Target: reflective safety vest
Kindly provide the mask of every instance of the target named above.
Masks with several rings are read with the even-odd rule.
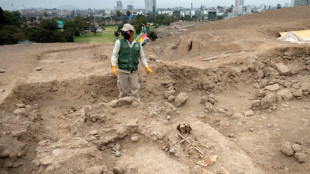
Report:
[[[140,43],[136,41],[131,48],[125,38],[121,39],[120,40],[120,48],[118,62],[118,68],[121,69],[131,71],[137,71],[138,69],[139,60],[140,54]]]

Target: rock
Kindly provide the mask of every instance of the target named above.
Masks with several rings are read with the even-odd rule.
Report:
[[[112,108],[110,111],[111,114],[114,115],[117,113],[117,110]]]
[[[26,112],[31,112],[33,109],[34,108],[30,105],[26,105],[25,110],[26,108]]]
[[[0,73],[5,73],[5,70],[4,69],[0,69]]]
[[[26,121],[22,123],[28,127],[34,123],[31,121]]]
[[[168,97],[168,101],[171,102],[173,102],[175,99],[176,98],[172,95]]]
[[[117,143],[117,145],[116,143],[112,149],[113,150],[116,152],[121,150],[121,147],[119,143]]]
[[[94,130],[90,132],[91,135],[95,135],[99,133],[98,132],[97,130]]]
[[[150,61],[154,61],[158,60],[158,57],[154,55],[149,55],[149,59]]]
[[[137,135],[132,135],[131,137],[131,141],[134,142],[140,141],[139,140],[139,136]]]
[[[9,150],[5,149],[0,153],[0,158],[4,159],[9,157],[11,153]]]
[[[292,148],[295,152],[298,152],[302,150],[301,146],[298,144],[294,144],[293,143]]]
[[[272,93],[265,96],[265,97],[261,99],[261,107],[264,109],[268,109],[271,105],[271,104],[276,102],[277,100],[277,98],[275,94]]]
[[[250,128],[250,132],[254,132],[254,129],[252,128]]]
[[[252,103],[252,107],[259,107],[261,105],[261,101],[259,100],[254,100]]]
[[[188,100],[188,96],[187,93],[181,92],[180,94],[176,96],[175,101],[176,106],[180,107],[180,106],[184,105],[187,101]]]
[[[25,104],[21,103],[20,104],[16,104],[17,107],[20,108],[25,108],[27,106]]]
[[[0,89],[0,92],[5,92],[7,90],[3,89]]]
[[[208,102],[210,102],[213,106],[216,102],[216,100],[214,95],[212,94],[210,94],[208,98]]]
[[[177,92],[174,90],[168,90],[170,91],[165,91],[164,93],[164,97],[167,99],[171,96],[175,94]]]
[[[26,153],[22,151],[18,151],[16,154],[16,157],[20,158],[24,156],[25,154]]]
[[[295,97],[302,97],[303,95],[302,89],[300,89],[295,91],[291,94]]]
[[[273,125],[270,123],[269,122],[266,126],[267,128],[271,128]]]
[[[276,94],[279,95],[283,100],[287,100],[285,101],[293,99],[293,95],[291,93],[289,89],[284,89],[280,91]]]
[[[258,90],[257,93],[257,97],[261,97],[259,98],[264,97],[265,97],[266,93],[266,92],[262,90]]]
[[[121,156],[121,152],[119,151],[117,151],[113,154],[117,157]]]
[[[245,111],[244,114],[246,117],[254,116],[252,115],[254,114],[253,110],[247,110],[249,111]]]
[[[240,121],[238,121],[237,126],[241,127],[242,125],[243,127],[243,123]]]
[[[294,156],[296,160],[300,163],[304,163],[306,161],[307,155],[306,154],[301,152],[297,152],[297,154],[296,152]]]
[[[279,84],[273,84],[275,85],[270,85],[265,87],[265,89],[272,91],[276,91],[279,90],[279,86],[280,88]]]
[[[281,151],[284,155],[288,156],[292,156],[294,154],[294,150],[293,150],[290,142],[287,141],[281,144]]]
[[[42,68],[40,67],[35,68],[36,71],[42,71]]]
[[[205,96],[203,96],[200,101],[200,104],[205,104],[207,101],[207,97]]]
[[[233,135],[232,133],[227,136],[230,138],[234,138],[234,133]]]
[[[113,169],[113,173],[116,174],[122,174],[124,172],[118,167],[114,167]]]
[[[15,115],[20,115],[18,114],[23,115],[27,112],[26,111],[25,108],[17,108],[19,109],[15,109],[14,112]]]
[[[111,101],[109,104],[110,106],[114,108],[119,107],[121,107],[127,105],[131,105],[133,103],[134,99],[134,98],[129,96],[127,97],[126,97],[116,100]]]
[[[172,148],[170,148],[168,152],[170,153],[168,154],[175,154],[175,150]]]
[[[279,63],[275,64],[278,71],[279,71],[280,75],[283,75],[284,76],[289,74],[290,72],[288,68],[287,69],[287,65],[286,67],[283,63]]]
[[[233,117],[238,118],[243,118],[245,116],[239,113],[235,113],[234,112]]]

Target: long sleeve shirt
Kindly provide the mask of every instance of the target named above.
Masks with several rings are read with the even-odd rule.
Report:
[[[112,66],[117,66],[118,64],[118,60],[120,49],[120,40],[117,40],[114,47],[111,59],[111,62]],[[143,49],[142,45],[140,48],[140,61],[144,67],[147,67],[148,65],[148,63],[147,63]],[[130,47],[132,48],[132,46],[136,43],[135,39],[130,45],[130,42],[127,40],[126,40]],[[129,73],[131,72],[126,70],[120,69],[118,70],[121,72]]]

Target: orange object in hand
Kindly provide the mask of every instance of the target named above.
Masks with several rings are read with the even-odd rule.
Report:
[[[152,73],[152,69],[151,71],[150,67],[146,66],[148,67],[145,67],[145,68],[147,72],[147,74],[148,74]]]
[[[118,68],[117,70],[117,66],[112,66],[112,72],[113,76],[117,77],[119,73]]]

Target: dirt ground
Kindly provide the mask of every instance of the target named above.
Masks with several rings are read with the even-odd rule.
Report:
[[[286,43],[277,40],[278,32],[310,28],[310,7],[296,7],[249,15],[232,19],[208,23],[185,23],[181,21],[159,30],[159,39],[146,45],[144,49],[153,73],[147,76],[143,67],[139,67],[141,103],[130,97],[118,99],[118,91],[115,78],[111,74],[110,58],[114,44],[87,44],[63,43],[0,46],[0,106],[0,174],[54,173],[111,174],[260,174],[310,174],[310,100],[310,46]],[[188,122],[192,129],[190,134],[180,134],[187,139],[181,139],[177,126],[182,122]]]

